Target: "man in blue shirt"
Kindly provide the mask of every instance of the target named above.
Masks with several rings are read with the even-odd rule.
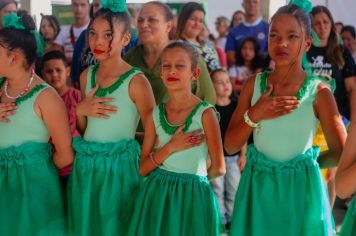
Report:
[[[261,53],[265,54],[267,51],[268,41],[268,30],[269,26],[267,22],[262,19],[261,15],[261,11],[260,0],[243,0],[242,6],[245,11],[245,21],[236,27],[231,29],[227,37],[227,41],[225,50],[227,54],[227,58],[228,66],[234,65],[236,60],[236,52],[239,48],[243,40],[247,37],[255,37],[259,43],[260,47]]]

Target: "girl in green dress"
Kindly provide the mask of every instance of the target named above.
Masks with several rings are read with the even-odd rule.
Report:
[[[234,113],[225,136],[225,147],[227,151],[232,153],[241,148],[253,131],[254,145],[250,145],[247,152],[247,163],[243,172],[237,192],[231,226],[231,235],[300,236],[333,235],[331,211],[325,188],[320,175],[319,166],[325,166],[336,165],[342,150],[346,137],[346,133],[330,88],[323,84],[319,78],[307,74],[302,67],[302,57],[311,45],[311,25],[309,16],[300,8],[292,3],[280,8],[272,18],[269,31],[269,54],[275,63],[275,68],[271,73],[263,72],[247,82],[242,91],[238,107]],[[329,150],[319,156],[319,150],[312,146],[318,120],[325,132]],[[293,2],[306,5],[311,11],[311,2],[298,0]]]
[[[191,92],[191,82],[199,76],[199,71],[197,67],[198,53],[194,48],[185,42],[176,42],[167,46],[162,53],[162,62],[160,71],[163,82],[167,88],[169,96],[167,103],[162,103],[154,109],[147,122],[142,150],[140,168],[140,174],[148,177],[142,186],[134,202],[133,215],[131,219],[129,231],[122,234],[131,236],[142,235],[158,236],[163,235],[178,236],[183,235],[187,236],[194,235],[215,236],[219,235],[219,214],[217,202],[207,179],[209,179],[225,174],[225,166],[219,127],[214,107],[206,102],[202,101]],[[208,157],[211,158],[207,166]]]
[[[0,137],[0,231],[2,236],[39,235],[66,235],[65,228],[65,218],[62,193],[57,170],[70,165],[73,159],[73,151],[71,145],[71,136],[67,112],[64,104],[54,89],[47,84],[33,72],[36,57],[41,51],[36,41],[35,25],[30,15],[25,15],[21,18],[15,14],[11,14],[4,17],[2,23],[6,27],[0,30]],[[56,152],[52,157],[51,146],[48,142],[51,135]]]
[[[356,193],[356,151],[355,147],[356,139],[356,121],[350,123],[349,130],[349,135],[347,139],[346,144],[341,157],[336,176],[336,191],[340,198],[344,198],[349,197]],[[351,236],[356,235],[356,202],[354,197],[345,216],[341,230],[339,234],[341,236]]]
[[[102,7],[95,15],[88,27],[88,40],[90,48],[99,63],[87,69],[81,74],[80,83],[83,100],[76,108],[78,130],[83,133],[83,138],[75,138],[73,144],[76,154],[72,172],[68,183],[69,221],[70,234],[77,235],[119,235],[119,230],[122,226],[119,219],[123,216],[123,211],[140,182],[139,167],[140,147],[135,138],[135,133],[140,117],[144,126],[148,115],[155,105],[153,94],[149,83],[140,70],[129,65],[121,57],[121,49],[130,41],[130,19],[126,11],[125,1],[102,1]]]

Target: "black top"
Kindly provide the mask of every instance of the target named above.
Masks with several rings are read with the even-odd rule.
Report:
[[[348,119],[350,119],[350,112],[349,97],[345,87],[345,78],[347,78],[356,75],[356,66],[351,53],[347,48],[344,48],[343,56],[345,61],[344,67],[340,69],[335,65],[330,64],[326,59],[326,47],[318,47],[312,46],[307,53],[307,57],[311,64],[311,68],[314,75],[323,76],[327,76],[331,77],[335,79],[336,89],[334,93],[335,98],[338,106],[339,112]]]
[[[219,123],[221,131],[221,137],[224,144],[224,137],[228,126],[231,118],[235,109],[237,105],[236,101],[231,100],[230,104],[223,106],[215,105],[216,110],[220,113],[220,121]],[[227,156],[232,156],[238,154],[239,152],[232,154],[227,154],[227,153],[224,148],[224,155]]]

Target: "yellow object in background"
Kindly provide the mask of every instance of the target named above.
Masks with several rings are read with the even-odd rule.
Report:
[[[321,127],[320,122],[317,127],[317,129],[315,137],[313,142],[313,146],[319,146],[320,148],[320,152],[327,151],[328,149],[327,143],[323,132]],[[321,169],[321,173],[325,180],[327,179],[327,169]]]

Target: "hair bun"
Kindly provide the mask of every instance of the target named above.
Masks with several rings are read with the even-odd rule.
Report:
[[[22,16],[22,21],[24,25],[27,28],[25,29],[31,30],[35,30],[36,28],[36,27],[35,23],[33,19],[30,15],[26,14]]]

